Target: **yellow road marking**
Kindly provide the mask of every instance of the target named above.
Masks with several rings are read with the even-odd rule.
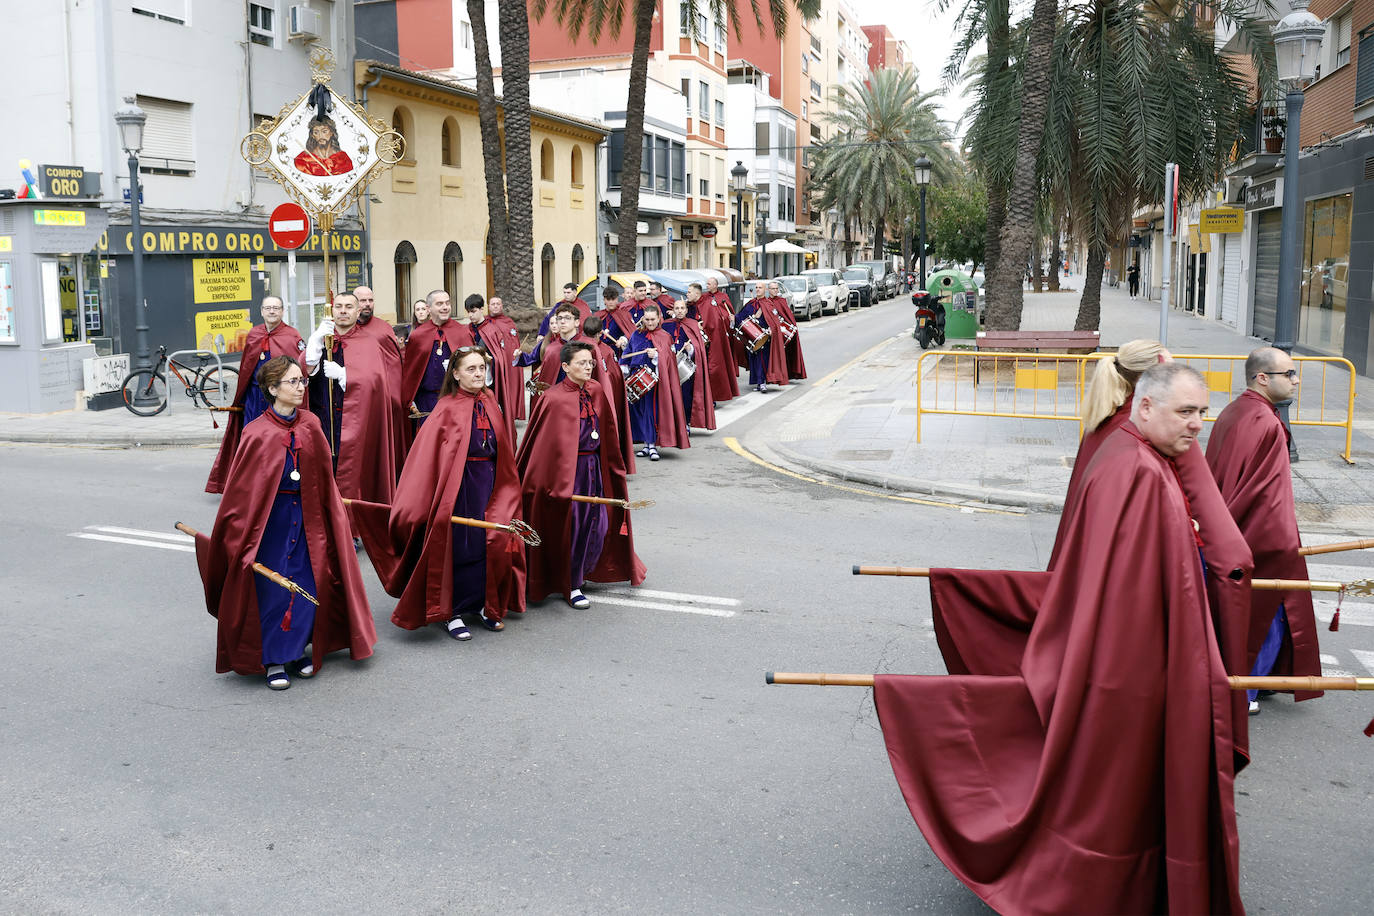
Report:
[[[746,450],[735,437],[725,437],[722,441],[729,448],[738,455],[773,472],[802,481],[860,495],[932,507],[1011,516],[1020,516],[1025,513],[995,508],[958,504],[876,492],[827,481],[795,472],[775,465]]]

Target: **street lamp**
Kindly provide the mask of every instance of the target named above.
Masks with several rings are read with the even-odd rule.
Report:
[[[931,178],[932,162],[922,154],[914,163],[914,179],[919,189],[920,200],[919,229],[919,258],[920,262],[919,283],[919,289],[923,291],[926,287],[926,203],[927,187]]]
[[[1319,51],[1325,28],[1317,17],[1307,11],[1308,0],[1290,0],[1291,12],[1273,27],[1278,79],[1287,86],[1284,176],[1274,346],[1289,353],[1296,343],[1297,323],[1297,261],[1299,254],[1298,224],[1299,192],[1299,129],[1304,90],[1315,78]],[[1288,404],[1280,406],[1280,417],[1288,428]],[[1296,461],[1298,456],[1290,436],[1290,460]]]
[[[142,262],[143,254],[141,234],[138,165],[138,155],[142,147],[147,114],[136,105],[134,97],[125,97],[126,106],[116,111],[114,117],[119,130],[122,147],[127,155],[130,178],[130,212],[132,236],[131,252],[133,267],[133,295],[135,307],[136,328],[134,369],[147,369],[151,367],[146,308],[143,292]]]
[[[736,209],[736,248],[735,267],[743,274],[742,244],[744,226],[742,204],[743,194],[747,186],[746,181],[748,169],[742,165],[742,161],[737,160],[737,165],[730,170],[732,186],[735,193]]]
[[[756,194],[756,207],[757,217],[756,222],[759,227],[758,233],[760,240],[760,279],[767,279],[768,272],[766,263],[767,229],[767,223],[770,210],[771,198],[770,194],[766,190]]]

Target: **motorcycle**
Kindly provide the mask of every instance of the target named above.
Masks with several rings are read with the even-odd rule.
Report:
[[[918,340],[923,349],[928,349],[933,341],[938,347],[945,343],[946,314],[944,305],[939,299],[938,295],[924,290],[916,290],[912,295],[912,301],[916,308],[915,315],[916,324],[912,336]]]

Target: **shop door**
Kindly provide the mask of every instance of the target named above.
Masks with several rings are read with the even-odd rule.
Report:
[[[1238,327],[1239,293],[1241,274],[1241,244],[1242,236],[1238,234],[1228,234],[1219,236],[1223,240],[1222,265],[1219,278],[1220,292],[1220,321],[1232,327]]]
[[[1259,213],[1257,221],[1257,241],[1255,277],[1254,314],[1251,335],[1272,341],[1275,337],[1280,243],[1282,210],[1276,208]]]

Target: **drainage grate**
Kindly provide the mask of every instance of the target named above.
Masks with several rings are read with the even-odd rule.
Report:
[[[1048,446],[1053,444],[1052,440],[1047,438],[1031,437],[1011,437],[1010,441],[1014,444],[1040,446]]]

